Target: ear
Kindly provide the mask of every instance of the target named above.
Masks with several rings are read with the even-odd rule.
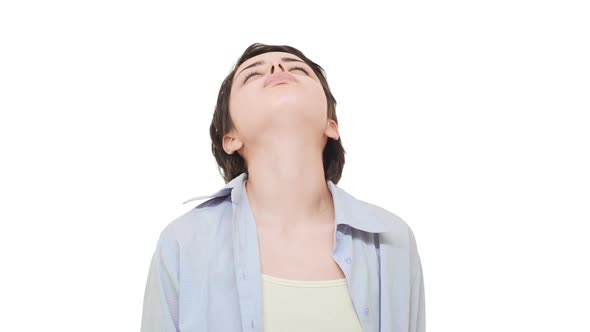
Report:
[[[324,134],[325,132],[325,135],[335,140],[338,140],[339,138],[338,126],[337,122],[332,119],[328,119],[328,122]]]
[[[231,132],[229,133],[224,135],[222,141],[224,151],[228,154],[232,154],[236,151],[240,149],[242,147],[243,143],[238,137],[235,133]]]

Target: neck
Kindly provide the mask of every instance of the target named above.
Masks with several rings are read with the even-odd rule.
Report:
[[[301,227],[308,229],[315,226],[320,227],[333,223],[333,200],[324,176],[322,152],[323,146],[314,146],[306,142],[295,140],[288,141],[282,140],[269,145],[248,151],[248,178],[245,185],[249,201],[258,226],[275,227],[285,230],[292,230]]]

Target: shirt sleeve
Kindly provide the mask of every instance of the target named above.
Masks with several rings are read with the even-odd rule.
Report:
[[[178,242],[175,240],[168,240],[164,231],[160,235],[156,248],[152,256],[150,265],[144,294],[141,327],[140,332],[175,332],[179,331],[178,322],[178,298],[179,294],[178,263]]]
[[[418,252],[415,238],[413,232],[410,230],[411,243],[410,241],[411,248],[410,253],[411,254],[412,268],[411,296],[410,303],[410,332],[425,332],[425,303],[424,282],[423,271],[420,257]]]

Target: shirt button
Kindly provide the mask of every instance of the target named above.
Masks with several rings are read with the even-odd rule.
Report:
[[[351,258],[349,257],[348,256],[345,260],[347,264],[351,264]]]
[[[242,279],[245,280],[246,278],[245,273],[246,272],[242,271]]]
[[[364,307],[364,310],[363,311],[365,315],[368,315],[369,311],[369,308],[368,307]]]

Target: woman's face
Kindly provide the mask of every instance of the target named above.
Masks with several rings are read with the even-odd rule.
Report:
[[[233,82],[230,94],[229,107],[230,114],[235,128],[232,134],[237,136],[246,146],[250,144],[255,145],[266,140],[296,135],[306,140],[311,140],[319,144],[328,124],[327,111],[327,100],[322,86],[318,78],[309,65],[293,54],[282,52],[268,52],[249,59],[239,66],[233,78]],[[278,73],[287,74],[287,81],[280,81],[266,85],[265,81],[272,75]]]

